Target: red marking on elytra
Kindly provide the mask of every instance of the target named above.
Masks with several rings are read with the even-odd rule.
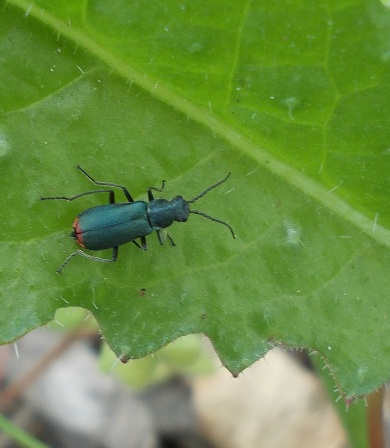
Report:
[[[79,219],[77,216],[74,221],[72,226],[74,230],[75,235],[74,236],[77,242],[81,247],[85,248],[85,246],[82,240],[82,231],[79,225]]]

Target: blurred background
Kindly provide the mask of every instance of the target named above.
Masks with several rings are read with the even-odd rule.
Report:
[[[0,406],[13,423],[49,446],[61,448],[118,448],[122,447],[147,448],[195,448],[199,447],[244,448],[260,447],[277,448],[340,448],[348,446],[344,430],[321,382],[312,370],[309,359],[304,352],[292,352],[275,347],[262,359],[235,378],[222,366],[207,338],[200,335],[191,335],[181,338],[154,354],[139,360],[130,360],[124,364],[109,350],[102,339],[94,318],[87,311],[76,308],[58,309],[55,321],[46,327],[35,330],[15,343],[0,347],[0,377],[1,383]],[[3,432],[0,437],[0,448],[31,445],[19,445]]]

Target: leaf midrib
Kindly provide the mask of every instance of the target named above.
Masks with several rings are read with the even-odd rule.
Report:
[[[354,208],[343,200],[294,168],[281,161],[245,136],[231,128],[231,125],[215,115],[208,109],[192,103],[168,87],[159,80],[140,72],[132,67],[118,56],[95,41],[89,36],[83,32],[58,19],[43,9],[31,4],[31,0],[8,0],[8,3],[22,9],[26,14],[47,25],[85,49],[129,81],[136,84],[155,97],[184,114],[191,119],[201,124],[242,152],[275,175],[314,199],[320,204],[346,221],[350,223],[380,244],[390,247],[390,231]]]

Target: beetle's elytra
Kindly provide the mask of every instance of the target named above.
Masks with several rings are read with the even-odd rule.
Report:
[[[79,249],[68,256],[57,270],[59,274],[73,257],[80,255],[94,261],[105,262],[113,262],[117,260],[119,246],[132,241],[140,249],[147,250],[146,236],[156,230],[160,245],[163,241],[161,230],[170,226],[174,221],[181,222],[186,222],[190,214],[197,214],[227,227],[235,239],[234,231],[229,224],[199,211],[190,209],[190,205],[227,180],[231,173],[227,174],[223,179],[209,187],[188,202],[181,196],[176,196],[170,201],[158,198],[154,199],[153,191],[163,192],[165,181],[162,182],[161,188],[151,187],[147,189],[149,202],[141,201],[134,201],[126,187],[113,183],[96,181],[82,168],[78,164],[77,168],[95,185],[122,189],[128,202],[115,203],[114,189],[99,189],[82,193],[69,197],[60,196],[54,197],[41,197],[41,200],[62,200],[71,201],[86,195],[100,193],[109,193],[109,204],[89,208],[82,212],[75,218],[71,235],[82,248],[93,250],[113,249],[112,258],[108,259],[90,255]],[[168,237],[173,247],[175,245],[168,233]]]

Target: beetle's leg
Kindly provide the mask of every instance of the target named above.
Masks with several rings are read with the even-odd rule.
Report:
[[[146,250],[147,248],[146,242],[146,238],[143,236],[144,237],[140,237],[141,243],[140,245],[137,241],[133,240],[132,241],[139,249]]]
[[[118,246],[114,246],[116,247],[113,247],[112,258],[113,259],[107,261],[111,261],[113,262],[117,261],[118,255]],[[104,260],[106,259],[102,259],[100,260]]]
[[[96,185],[106,186],[120,188],[123,192],[129,203],[135,202],[134,201],[127,188],[121,185],[113,183],[97,181],[90,176],[80,165],[77,165],[77,168],[92,182]]]
[[[86,253],[81,250],[80,249],[72,253],[68,256],[57,270],[56,273],[61,273],[65,267],[73,257],[79,255],[94,261],[103,262],[114,262],[117,260],[118,254],[118,247],[114,247],[113,249],[112,258],[110,259],[103,258],[90,255]]]
[[[163,245],[164,243],[163,239],[161,235],[161,231],[159,230],[156,231],[160,245]]]
[[[149,202],[153,200],[154,200],[154,196],[152,192],[153,191],[155,191],[162,192],[165,186],[166,182],[164,179],[162,182],[162,186],[160,188],[156,187],[150,187],[147,189]]]
[[[158,238],[160,245],[163,245],[164,243],[164,237],[162,235],[163,230],[156,230]],[[166,237],[169,239],[172,246],[176,246],[172,238],[169,234],[170,233],[166,233]]]
[[[62,196],[50,197],[42,197],[39,199],[44,200],[60,200],[73,201],[73,200],[86,195],[98,193],[109,193],[109,202],[110,204],[115,203],[115,198],[114,191],[112,190],[92,190],[94,191],[90,191],[82,193],[69,197]]]
[[[169,233],[167,233],[167,236],[170,241],[172,247],[176,246],[176,245],[173,240]]]

